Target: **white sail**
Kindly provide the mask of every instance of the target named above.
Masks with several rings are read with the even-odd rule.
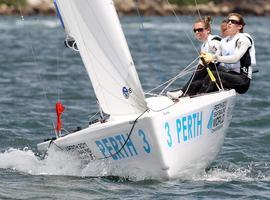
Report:
[[[56,3],[62,17],[65,26],[69,33],[75,40],[79,49],[81,56],[90,78],[97,98],[104,112],[113,115],[122,115],[140,113],[146,109],[146,105],[143,91],[126,41],[112,0],[56,0]]]

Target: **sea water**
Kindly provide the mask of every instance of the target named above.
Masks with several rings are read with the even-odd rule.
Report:
[[[192,173],[185,177],[169,181],[153,180],[148,175],[125,168],[121,169],[111,169],[109,163],[103,162],[94,162],[82,168],[76,158],[61,152],[50,151],[44,159],[37,154],[36,144],[54,135],[52,126],[55,122],[54,104],[58,101],[62,102],[66,108],[63,117],[64,128],[69,131],[73,131],[78,127],[88,127],[89,119],[98,111],[93,90],[78,53],[64,47],[64,32],[60,24],[55,17],[26,17],[22,20],[21,16],[6,17],[0,16],[0,23],[0,127],[0,199],[222,199],[270,199],[270,69],[270,48],[269,17],[246,17],[246,29],[254,38],[256,46],[259,73],[254,74],[251,86],[248,92],[243,95],[238,95],[236,106],[233,112],[233,119],[223,146],[217,158],[205,172],[200,174]],[[174,17],[146,17],[142,19],[133,16],[120,18],[143,88],[147,92],[178,74],[197,57],[200,45],[194,38],[192,31],[193,16],[179,16],[178,20]],[[180,87],[189,79],[190,73],[173,83],[169,90]],[[214,34],[219,34],[219,27],[222,17],[215,17],[212,25]],[[112,172],[126,175],[123,176],[108,176]],[[141,21],[145,22],[142,27]]]

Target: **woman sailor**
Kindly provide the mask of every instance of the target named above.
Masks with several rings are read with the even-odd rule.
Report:
[[[220,68],[222,71],[218,71],[222,83],[224,88],[230,89],[234,89],[240,94],[244,93],[248,90],[252,76],[252,67],[256,65],[255,50],[254,42],[252,38],[249,34],[243,32],[245,24],[243,17],[237,13],[232,13],[228,15],[227,22],[227,28],[226,33],[228,36],[221,41],[220,52],[217,53],[220,55],[216,55],[206,52],[202,52],[201,55],[207,63],[216,62],[224,63]],[[206,76],[202,86],[198,93],[205,93],[215,91],[217,90],[215,83],[211,82],[210,77]],[[213,73],[217,78],[217,72],[214,71]]]
[[[221,39],[219,36],[211,34],[211,18],[212,17],[208,16],[203,19],[196,20],[193,26],[193,29],[196,39],[202,42],[203,42],[201,46],[201,52],[208,52],[212,54],[215,54],[219,48]],[[196,71],[195,72],[185,86],[180,90],[169,92],[167,92],[167,96],[172,99],[177,99],[184,94],[187,95],[193,95],[197,93],[197,92],[200,88],[202,84],[202,82],[207,74],[206,68],[203,65],[199,64]],[[214,70],[215,68],[214,64],[210,64],[210,68]]]

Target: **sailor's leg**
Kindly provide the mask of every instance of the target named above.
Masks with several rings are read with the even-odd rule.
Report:
[[[200,80],[204,80],[205,76],[207,75],[207,71],[205,67],[204,66],[199,64],[196,70],[193,74],[189,80],[182,89],[183,92],[188,94],[190,92],[186,91],[190,89],[189,88],[193,81],[194,82]]]

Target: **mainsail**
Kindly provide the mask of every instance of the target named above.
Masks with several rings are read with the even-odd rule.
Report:
[[[61,15],[66,31],[75,39],[85,66],[92,83],[96,96],[104,112],[113,115],[122,115],[140,113],[146,110],[146,106],[144,94],[126,41],[112,0],[55,0],[55,2]]]

